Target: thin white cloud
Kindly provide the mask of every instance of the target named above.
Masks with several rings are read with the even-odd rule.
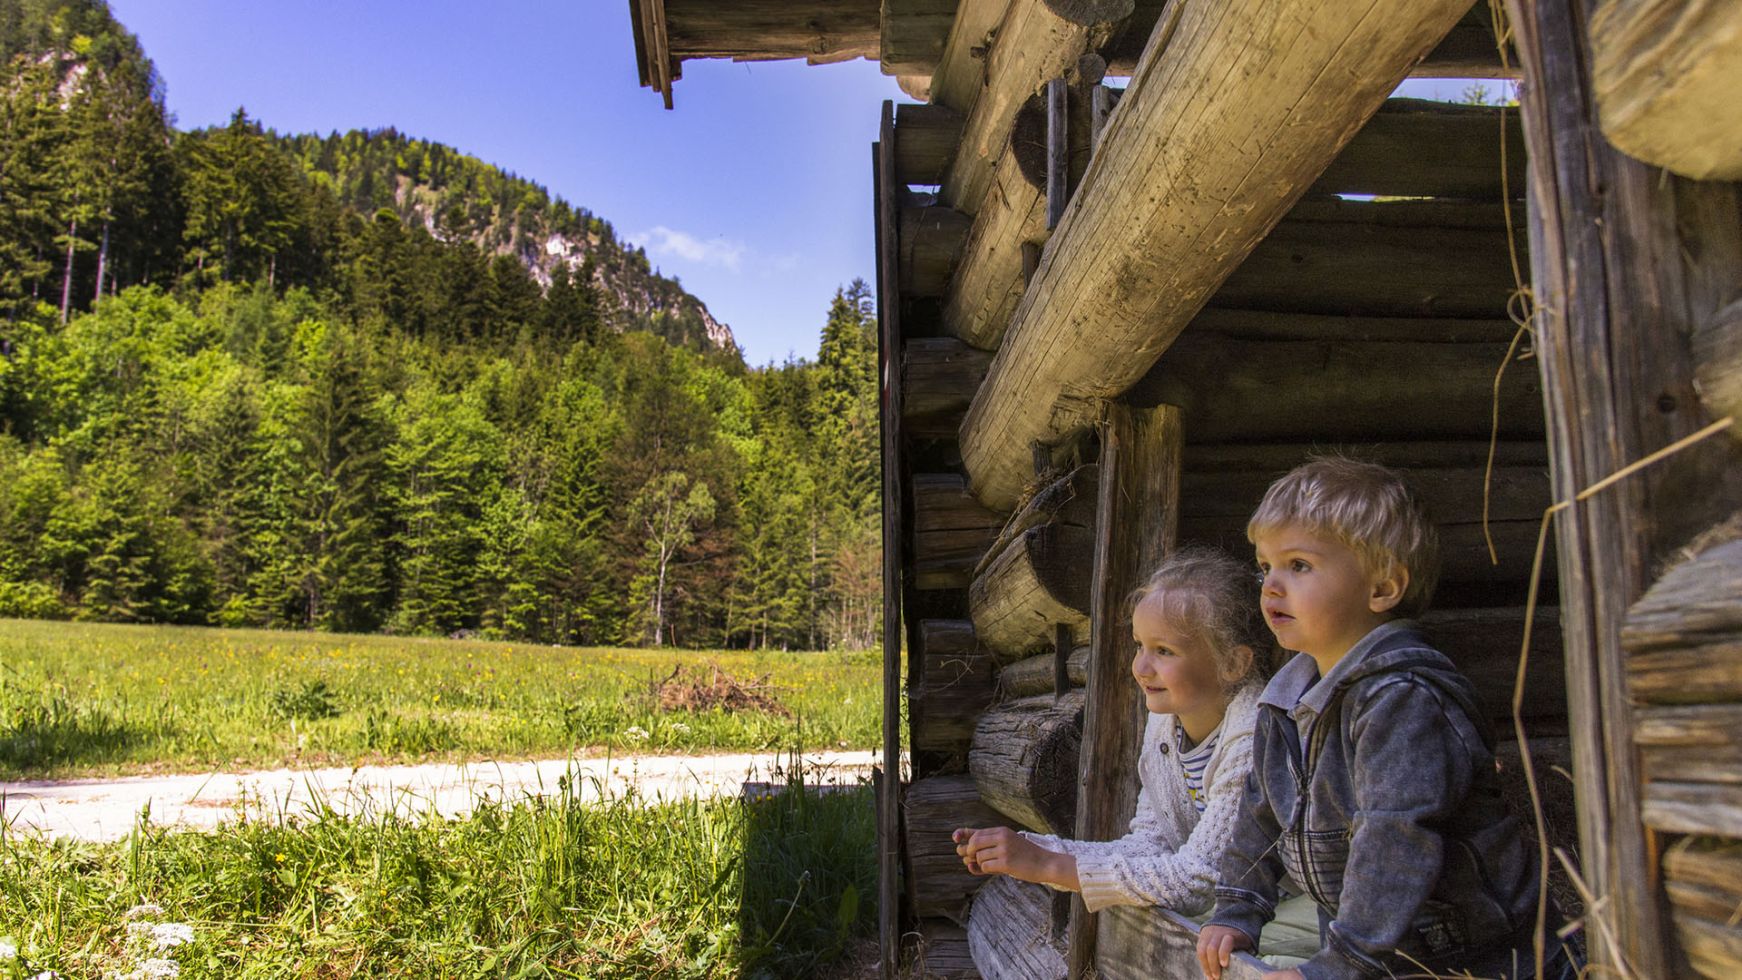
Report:
[[[673,257],[696,263],[723,267],[735,273],[741,271],[744,260],[751,250],[743,242],[725,238],[703,239],[689,233],[661,225],[629,237],[630,242],[643,248],[652,255],[663,257]]]

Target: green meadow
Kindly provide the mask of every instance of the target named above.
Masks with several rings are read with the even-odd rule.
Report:
[[[674,753],[798,749],[874,748],[879,740],[881,668],[876,653],[711,652],[538,646],[523,643],[205,628],[0,620],[0,779],[152,772],[553,756],[588,749]],[[652,689],[681,665],[711,674],[715,668],[745,683],[761,680],[781,710],[727,710],[718,706],[662,711]]]

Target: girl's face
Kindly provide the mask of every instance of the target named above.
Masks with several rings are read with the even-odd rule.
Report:
[[[1195,722],[1212,721],[1204,731],[1213,730],[1227,706],[1227,699],[1212,650],[1206,641],[1182,630],[1167,618],[1160,592],[1151,592],[1133,611],[1133,634],[1136,645],[1131,672],[1144,693],[1146,708],[1153,713],[1168,713],[1178,716],[1190,732]]]

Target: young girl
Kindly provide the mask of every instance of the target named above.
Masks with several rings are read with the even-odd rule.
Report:
[[[1132,628],[1135,645],[1131,669],[1149,712],[1139,763],[1140,796],[1127,836],[1108,842],[1073,841],[999,827],[958,829],[952,834],[959,854],[973,874],[998,874],[1080,893],[1090,912],[1114,905],[1157,905],[1191,915],[1207,911],[1212,902],[1218,862],[1233,830],[1250,768],[1256,701],[1274,642],[1260,612],[1249,566],[1221,552],[1187,547],[1167,557],[1133,596]]]

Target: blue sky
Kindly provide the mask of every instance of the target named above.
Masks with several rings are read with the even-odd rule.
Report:
[[[231,0],[110,0],[115,16],[141,40],[166,83],[168,105],[182,129],[225,123],[237,106],[281,133],[395,127],[409,135],[439,141],[528,178],[609,220],[621,235],[643,243],[653,264],[678,279],[732,327],[751,364],[814,354],[835,288],[874,272],[870,160],[882,100],[906,98],[868,61],[810,68],[801,62],[749,63],[690,61],[674,88],[676,109],[668,113],[655,93],[638,86],[627,3],[616,0],[495,0],[490,4],[400,0],[260,2]]]

